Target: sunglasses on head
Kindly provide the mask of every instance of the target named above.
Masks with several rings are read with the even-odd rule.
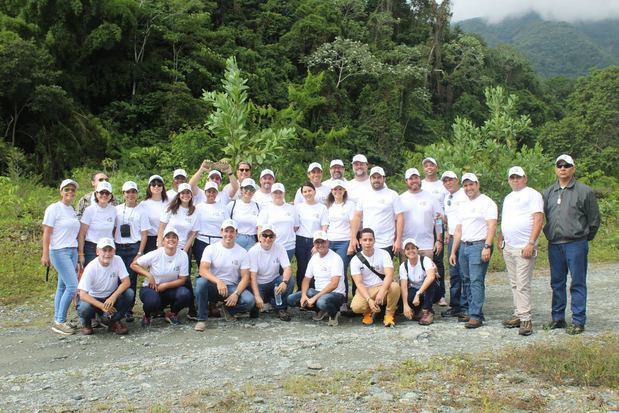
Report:
[[[573,165],[565,163],[560,163],[562,164],[557,164],[556,167],[558,169],[563,169],[561,168],[567,169],[571,168]]]
[[[264,238],[268,238],[270,239],[275,237],[275,235],[271,233],[272,234],[268,234],[264,233],[260,235]]]

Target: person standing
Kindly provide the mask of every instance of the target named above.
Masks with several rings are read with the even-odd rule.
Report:
[[[356,154],[352,160],[353,178],[349,181],[346,182],[346,189],[348,193],[348,198],[352,201],[356,203],[365,198],[371,193],[372,187],[368,173],[368,161],[365,155],[361,154]]]
[[[552,320],[548,325],[548,329],[566,328],[565,309],[567,304],[566,287],[568,270],[572,278],[570,287],[571,299],[572,323],[567,330],[567,334],[580,334],[585,330],[587,289],[586,284],[588,249],[588,242],[594,239],[600,225],[600,214],[596,198],[591,188],[575,180],[576,167],[573,158],[564,153],[555,160],[555,172],[558,178],[556,182],[544,190],[543,197],[546,222],[543,230],[549,244],[548,253],[551,275],[552,299]]]
[[[253,200],[258,203],[261,209],[265,206],[273,201],[272,192],[272,187],[275,182],[275,175],[273,171],[269,169],[265,169],[261,171],[259,180],[260,188],[255,192]]]
[[[78,260],[82,268],[97,257],[96,246],[99,239],[104,237],[109,238],[113,238],[113,232],[115,227],[116,213],[115,206],[110,203],[112,196],[112,185],[107,181],[102,181],[97,184],[94,202],[85,209],[80,221],[81,223],[80,230],[78,236]]]
[[[145,199],[140,203],[140,207],[148,217],[149,227],[146,244],[143,253],[145,254],[157,249],[157,236],[159,228],[161,216],[164,215],[169,204],[163,178],[158,175],[152,175],[149,179]]]
[[[257,221],[260,210],[259,205],[253,200],[253,196],[257,188],[255,181],[250,178],[245,178],[241,183],[240,197],[236,198],[228,203],[226,207],[230,219],[234,219],[238,226],[237,244],[248,250],[257,243]]]
[[[311,182],[314,187],[315,193],[316,191],[315,198],[316,202],[324,205],[330,192],[330,186],[324,185],[322,182],[323,172],[321,164],[317,162],[312,162],[308,167],[307,172],[308,182]],[[295,194],[294,204],[297,205],[305,202],[305,197],[303,193],[303,187],[300,187]]]
[[[101,182],[110,182],[107,174],[100,171],[96,171],[92,176],[91,183],[92,187],[92,191],[86,194],[79,199],[77,209],[77,215],[78,219],[81,219],[85,209],[92,204],[95,200],[95,196],[97,185]],[[113,193],[109,202],[114,206],[118,205]]]
[[[326,185],[328,189],[329,188],[333,188],[332,181],[342,181],[346,182],[344,175],[345,170],[343,161],[340,159],[335,159],[330,162],[330,168],[329,170],[330,174],[330,178],[322,182],[322,185]]]

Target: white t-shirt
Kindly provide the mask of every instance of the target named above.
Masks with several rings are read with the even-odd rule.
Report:
[[[137,264],[144,268],[148,268],[148,270],[153,276],[157,284],[174,281],[181,277],[186,277],[189,275],[188,264],[188,256],[184,250],[177,248],[175,254],[171,256],[166,255],[165,248],[161,247],[138,258]],[[144,279],[143,286],[148,286],[148,279]]]
[[[348,196],[348,200],[358,203],[362,199],[367,199],[373,191],[371,184],[369,176],[365,181],[359,181],[355,179],[350,180],[345,183]]]
[[[465,241],[469,242],[482,240],[486,239],[488,229],[487,220],[493,219],[497,219],[498,212],[496,203],[484,194],[481,194],[473,200],[468,199],[458,209],[452,220],[452,224],[456,225],[461,224],[462,228],[462,234],[461,241]]]
[[[217,202],[212,204],[202,203],[197,206],[195,214],[197,214],[197,239],[198,239],[206,243],[211,243],[210,237],[220,237],[220,228],[224,220],[229,218],[228,210],[219,203]]]
[[[414,194],[408,190],[400,195],[401,204],[404,209],[404,227],[402,239],[413,238],[417,241],[419,249],[424,250],[428,250],[433,249],[435,221],[436,214],[442,214],[443,212],[441,205],[435,197],[426,190],[422,190]]]
[[[123,204],[116,206],[116,221],[115,242],[121,244],[128,244],[141,241],[141,232],[150,230],[150,225],[148,217],[145,212],[139,205],[133,208],[126,207],[126,204]],[[128,224],[130,225],[130,237],[127,238],[121,237],[121,225]]]
[[[173,201],[177,194],[177,191],[173,189],[168,189],[170,190],[166,191],[167,196],[168,200],[168,203],[170,203]]]
[[[327,188],[331,189],[331,186],[334,180],[333,178],[329,178],[321,183],[322,186],[326,186]],[[338,180],[345,182],[344,183],[348,182],[348,180],[344,177],[343,177]]]
[[[107,267],[102,266],[98,257],[90,262],[85,268],[78,285],[78,289],[86,292],[91,296],[97,298],[106,298],[113,294],[119,286],[119,282],[128,277],[128,273],[124,263],[121,257],[115,255],[110,263]]]
[[[194,205],[197,205],[201,203],[205,203],[206,201],[206,195],[205,191],[199,188],[196,188],[196,190],[195,195],[192,191],[192,196]]]
[[[241,278],[240,269],[250,269],[249,257],[246,250],[237,244],[230,248],[225,248],[221,241],[210,245],[205,248],[201,261],[210,263],[210,272],[229,285],[237,285]]]
[[[251,200],[248,204],[241,200],[235,200],[228,203],[227,208],[228,213],[233,220],[237,223],[239,234],[256,235],[257,231],[257,222],[260,209],[259,205],[255,201]]]
[[[468,199],[462,188],[459,188],[454,194],[448,193],[444,199],[444,206],[445,214],[447,217],[448,231],[449,235],[453,236],[455,232],[456,225],[452,223],[449,217],[454,215],[459,207],[467,201]]]
[[[232,197],[230,197],[230,200],[239,200],[241,197],[241,192],[240,186]],[[230,183],[227,183],[222,190],[222,192],[224,192],[228,194],[229,196],[231,189],[232,191],[232,187]],[[241,182],[239,180],[239,187]]]
[[[354,216],[355,210],[355,206],[354,202],[347,200],[346,202],[341,204],[333,203],[328,209],[328,236],[330,241],[350,241],[350,223]]]
[[[519,191],[514,191],[507,195],[503,203],[501,225],[501,230],[506,244],[512,247],[523,247],[528,244],[533,227],[533,214],[543,212],[543,200],[541,194],[537,191],[529,187],[525,187]]]
[[[276,234],[277,234],[276,242],[283,246],[287,250],[294,249],[296,244],[295,227],[299,227],[300,223],[294,207],[292,205],[285,203],[282,206],[270,203],[262,207],[258,216],[257,225],[261,227],[267,224],[272,225]]]
[[[315,197],[316,202],[320,204],[326,204],[326,201],[330,192],[330,187],[323,184],[320,186],[315,188],[316,192]],[[301,189],[303,188],[299,188],[295,194],[294,203],[296,205],[300,204],[305,203],[305,199],[302,194]]]
[[[53,228],[50,243],[50,249],[55,250],[65,248],[76,248],[78,244],[77,237],[80,228],[80,224],[75,210],[72,205],[66,205],[60,201],[50,205],[46,208],[42,224]]]
[[[426,272],[429,268],[434,268],[435,266],[431,259],[427,257],[418,255],[417,265],[413,266],[408,261],[408,273],[406,270],[406,265],[403,261],[399,268],[399,274],[400,280],[408,279],[410,284],[415,288],[418,289],[421,287],[426,277]],[[423,270],[421,264],[421,259],[423,259],[424,267],[426,271]]]
[[[264,193],[259,189],[257,190],[256,190],[252,199],[253,201],[257,202],[261,209],[267,205],[268,204],[272,203],[272,195],[269,191],[269,193]]]
[[[144,212],[147,217],[149,222],[148,236],[155,236],[157,235],[162,215],[165,214],[168,204],[168,202],[162,200],[160,201],[156,201],[152,199],[148,199],[141,202],[139,206]]]
[[[375,247],[382,248],[392,246],[395,239],[395,235],[396,227],[395,223],[396,215],[403,212],[403,209],[398,194],[394,191],[386,187],[379,190],[372,190],[370,196],[360,200],[356,205],[356,210],[362,212],[363,227],[368,227],[374,230],[375,234]]]
[[[113,205],[109,204],[104,208],[102,208],[97,204],[92,204],[85,209],[80,222],[89,226],[85,238],[86,241],[97,243],[102,237],[113,238],[113,231],[115,224],[116,214],[116,210]]]
[[[304,202],[305,203],[297,204],[294,207],[300,224],[298,229],[296,235],[308,238],[312,238],[314,233],[322,228],[323,225],[328,225],[328,214],[326,206],[321,203],[317,203],[310,205]]]
[[[350,262],[351,274],[352,276],[361,275],[363,279],[363,283],[366,288],[369,288],[383,284],[383,280],[369,268],[364,264],[361,261],[355,254]],[[362,253],[372,268],[381,274],[385,274],[385,268],[394,268],[392,259],[387,251],[375,248],[373,255],[369,257]]]
[[[328,249],[328,253],[323,258],[317,253],[312,256],[308,264],[305,276],[307,278],[314,278],[315,282],[315,290],[320,291],[326,287],[331,281],[332,277],[337,276],[339,277],[338,285],[335,290],[331,291],[345,295],[345,287],[343,273],[343,260],[333,251]]]
[[[291,265],[284,247],[274,242],[269,250],[265,250],[258,242],[248,251],[248,255],[250,263],[250,272],[257,273],[257,280],[258,284],[264,284],[272,281],[279,275],[280,265],[283,269]]]
[[[445,208],[443,204],[445,197],[449,192],[444,186],[442,181],[439,179],[436,181],[431,182],[423,179],[421,183],[421,188],[426,191],[430,192],[433,197],[440,203],[441,208]]]
[[[187,242],[190,232],[198,230],[198,213],[194,210],[193,215],[188,215],[189,209],[182,206],[179,206],[177,213],[173,214],[172,212],[166,211],[161,217],[161,222],[165,224],[170,225],[178,231],[179,239],[178,248],[183,249]]]

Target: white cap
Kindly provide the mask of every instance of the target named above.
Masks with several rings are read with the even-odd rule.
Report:
[[[556,158],[555,164],[562,160],[571,165],[575,165],[573,158],[569,155],[565,154],[563,154]]]
[[[96,192],[107,191],[111,193],[112,191],[112,185],[107,181],[99,181],[96,187]]]
[[[60,185],[60,190],[69,185],[72,185],[76,187],[77,190],[79,187],[78,183],[75,181],[71,179],[66,179],[62,181]]]
[[[420,176],[418,169],[414,168],[410,168],[405,171],[405,179],[409,179],[411,176],[415,175]]]
[[[462,182],[469,180],[473,182],[479,182],[477,176],[473,173],[464,173],[462,177]]]
[[[148,182],[149,184],[149,186],[152,181],[157,180],[161,181],[163,184],[164,180],[160,175],[152,175],[151,177],[150,175]]]
[[[215,189],[219,193],[218,186],[215,182],[209,181],[205,184],[204,191],[208,191],[210,189]]]
[[[321,171],[323,170],[321,164],[317,162],[313,162],[309,164],[307,171],[308,173],[317,168],[321,170]]]
[[[434,164],[434,165],[438,165],[436,160],[434,158],[430,157],[427,157],[422,160],[422,165],[423,165],[428,161]]]
[[[225,228],[231,227],[237,230],[237,226],[236,222],[232,219],[227,219],[223,221],[220,228],[223,229],[227,229]]]
[[[105,237],[101,238],[100,238],[97,243],[97,247],[98,249],[102,249],[106,247],[111,247],[115,249],[115,244],[113,239]]]
[[[520,177],[526,176],[525,171],[519,166],[514,166],[510,168],[508,172],[508,177],[510,177],[513,175],[522,176]]]
[[[276,234],[275,230],[272,225],[268,224],[266,224],[261,227],[260,235],[261,234],[265,232],[268,231],[274,232],[272,233]]]
[[[340,166],[344,167],[344,164],[342,160],[340,159],[335,159],[330,162],[330,168],[336,166]]]
[[[178,186],[178,194],[185,190],[189,190],[192,194],[193,193],[191,185],[187,183],[183,183],[179,185]]]
[[[404,248],[409,244],[413,244],[416,247],[418,247],[417,241],[413,238],[408,238],[404,240],[403,244],[402,244]]]
[[[339,186],[343,188],[346,188],[345,182],[344,181],[339,179],[335,179],[330,182],[329,185],[330,188],[333,189]]]
[[[263,169],[260,174],[260,178],[264,177],[266,175],[270,175],[274,178],[275,178],[275,174],[274,173],[271,169]]]
[[[122,188],[122,192],[125,192],[130,190],[133,189],[137,191],[138,191],[138,187],[136,183],[133,181],[127,181],[123,184]]]
[[[443,172],[443,174],[441,176],[441,180],[443,180],[446,178],[458,179],[456,173],[450,170]]]
[[[271,192],[280,191],[284,193],[285,193],[285,188],[283,184],[281,183],[274,183],[271,188]]]
[[[371,168],[370,173],[369,175],[371,176],[375,174],[379,174],[384,177],[385,175],[384,169],[382,167],[378,166],[373,166],[375,167]]]
[[[166,226],[163,232],[163,237],[165,238],[168,234],[173,233],[178,237],[179,237],[179,234],[175,227],[169,225],[167,226]]]
[[[322,240],[328,240],[328,236],[326,232],[322,230],[318,230],[313,233],[313,241]]]
[[[186,178],[187,178],[187,174],[185,170],[180,168],[175,170],[174,170],[173,174],[173,178],[177,177],[178,176],[182,176]]]
[[[254,187],[252,188],[257,189],[257,186],[255,182],[252,178],[245,178],[241,183],[240,187],[243,188],[249,186]]]
[[[209,180],[213,175],[218,175],[221,179],[222,177],[221,173],[218,170],[214,169],[209,172],[208,176]]]
[[[352,160],[352,163],[357,162],[368,163],[366,156],[362,154],[358,154],[354,156]]]

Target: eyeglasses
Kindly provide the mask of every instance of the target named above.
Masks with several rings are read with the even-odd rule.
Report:
[[[63,188],[63,192],[74,192],[72,193],[76,192],[76,189],[75,188],[64,187],[66,188]]]
[[[103,196],[111,196],[111,193],[107,191],[101,191],[97,193],[100,195]]]
[[[556,167],[558,169],[568,169],[574,166],[570,164],[557,164]]]
[[[243,190],[251,192],[255,192],[256,189],[252,186],[247,186],[241,189],[243,189]]]
[[[251,170],[248,168],[238,168],[238,171],[243,172],[248,172]]]
[[[275,235],[273,234],[266,234],[264,233],[260,235],[264,238],[266,238],[271,239],[275,237]]]
[[[102,177],[97,180],[100,182],[109,181],[109,178],[105,177],[105,178]]]
[[[338,187],[333,188],[330,190],[335,191],[341,191],[346,190],[342,187],[338,186]]]
[[[153,187],[163,187],[163,184],[161,183],[155,182],[150,183],[150,186]]]
[[[447,205],[447,206],[451,206],[451,201],[453,197],[453,194],[451,194],[448,196]]]

